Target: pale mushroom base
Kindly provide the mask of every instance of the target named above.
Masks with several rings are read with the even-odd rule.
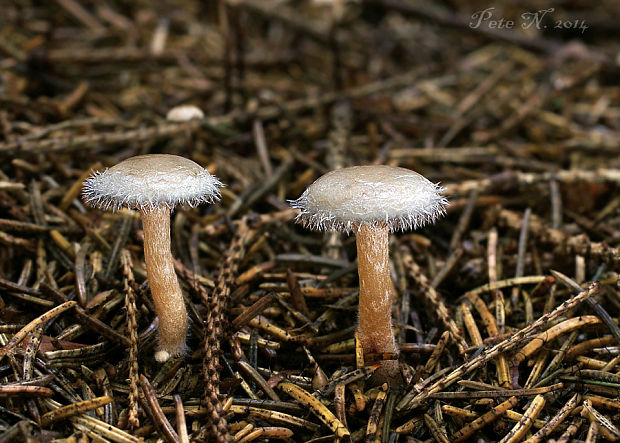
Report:
[[[163,363],[170,359],[172,357],[181,357],[186,354],[186,348],[185,346],[181,349],[179,349],[173,352],[172,354],[167,351],[163,350],[156,351],[154,355],[155,360],[158,362]]]

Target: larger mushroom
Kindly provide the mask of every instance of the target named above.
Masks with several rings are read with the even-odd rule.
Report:
[[[444,189],[415,172],[404,168],[381,165],[351,167],[332,171],[319,178],[306,189],[299,199],[292,202],[291,206],[301,210],[296,220],[308,228],[316,230],[335,230],[356,233],[359,281],[360,287],[358,336],[365,353],[398,354],[398,349],[393,332],[391,308],[394,289],[389,272],[389,254],[388,241],[389,233],[398,230],[415,229],[434,220],[445,212],[447,200],[440,194]],[[395,361],[385,361],[382,365],[383,377],[389,379],[397,378],[398,366]]]
[[[83,183],[83,198],[86,204],[99,208],[117,210],[123,207],[135,208],[140,211],[143,225],[144,239],[144,252],[147,276],[159,321],[159,342],[155,357],[157,361],[164,362],[172,356],[182,355],[185,350],[187,323],[187,315],[182,293],[175,272],[170,246],[170,212],[177,204],[186,204],[193,207],[203,202],[211,203],[219,198],[219,188],[222,184],[206,170],[193,161],[179,156],[163,154],[150,154],[130,158],[100,173],[96,173]]]

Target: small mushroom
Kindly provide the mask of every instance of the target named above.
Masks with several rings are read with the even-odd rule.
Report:
[[[171,122],[185,122],[189,121],[193,119],[200,119],[204,118],[204,114],[201,109],[194,105],[179,105],[169,110],[166,116],[166,119]]]
[[[130,158],[102,172],[94,174],[83,183],[83,199],[87,205],[104,209],[118,210],[123,207],[136,208],[140,211],[143,225],[144,239],[144,252],[147,275],[159,322],[159,342],[155,357],[157,361],[164,362],[172,356],[178,356],[184,354],[187,328],[187,316],[182,294],[174,268],[170,245],[170,212],[178,204],[187,204],[193,207],[203,202],[211,203],[219,198],[219,188],[222,184],[206,170],[191,160],[179,156],[163,154],[150,154]]]
[[[393,333],[391,309],[394,288],[389,272],[389,256],[388,239],[389,233],[398,230],[415,229],[443,214],[448,201],[440,194],[444,189],[415,172],[407,169],[382,165],[351,167],[332,171],[319,178],[306,189],[299,199],[291,202],[291,206],[301,210],[296,219],[306,227],[315,230],[333,230],[356,233],[359,281],[360,285],[358,337],[365,353],[397,354],[398,350]],[[396,379],[399,365],[394,361],[384,361],[382,365],[383,379]]]

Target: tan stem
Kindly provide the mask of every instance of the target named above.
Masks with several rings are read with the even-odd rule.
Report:
[[[160,207],[153,210],[141,210],[144,236],[144,251],[147,275],[157,314],[159,318],[159,343],[155,358],[161,362],[165,361],[171,356],[176,356],[184,354],[187,326],[187,314],[182,294],[174,268],[170,245],[170,209],[166,207]]]
[[[357,248],[359,280],[360,284],[359,307],[359,336],[364,353],[397,353],[398,349],[393,336],[391,307],[393,295],[393,285],[389,272],[389,249],[388,244],[389,230],[386,223],[376,223],[372,225],[362,224],[357,231]]]

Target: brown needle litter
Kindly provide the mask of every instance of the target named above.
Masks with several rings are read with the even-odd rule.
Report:
[[[0,124],[0,441],[265,441],[310,442],[341,441],[574,441],[617,440],[620,387],[619,262],[620,252],[620,87],[614,82],[620,43],[614,36],[620,4],[596,1],[584,11],[561,1],[542,11],[502,1],[483,11],[473,2],[332,1],[176,1],[173,15],[158,2],[100,2],[92,9],[74,0],[50,2],[4,2],[2,10]],[[170,213],[168,277],[176,277],[174,306],[153,302],[153,227],[125,211],[94,211],[79,198],[84,180],[115,173],[114,166],[133,157],[163,155],[189,162],[225,183],[218,205],[198,206],[191,199]],[[333,209],[298,215],[311,208],[298,198],[318,180],[360,170],[393,171],[388,182],[358,175],[336,190],[333,181],[311,206]],[[174,189],[187,190],[193,178],[157,170],[134,191],[161,185],[142,202],[151,209]],[[444,190],[432,206],[418,205],[423,192],[401,186],[412,170],[429,180],[421,189]],[[307,216],[316,227],[346,227],[351,232],[309,232],[294,222]],[[132,196],[123,188],[114,203],[131,206]],[[439,211],[446,209],[441,222],[427,224]],[[386,372],[395,383],[382,389]]]

